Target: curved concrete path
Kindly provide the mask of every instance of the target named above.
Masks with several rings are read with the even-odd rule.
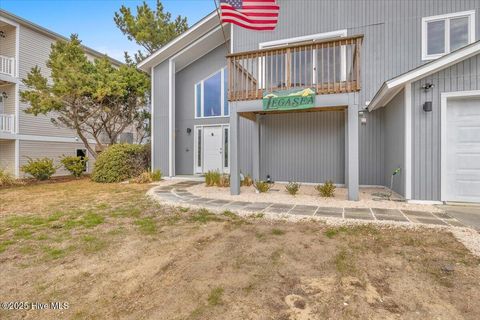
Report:
[[[248,212],[253,213],[263,213],[293,216],[346,219],[369,221],[400,222],[441,226],[466,227],[470,227],[470,225],[461,222],[447,213],[435,213],[419,211],[373,208],[350,208],[328,207],[305,205],[298,205],[268,202],[260,202],[232,201],[220,199],[207,198],[196,196],[187,190],[189,187],[204,183],[197,181],[182,181],[177,183],[165,186],[156,186],[149,191],[158,201],[173,205],[188,207],[205,208],[217,212],[230,211],[240,213]]]

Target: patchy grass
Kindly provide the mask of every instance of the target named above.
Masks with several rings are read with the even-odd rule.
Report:
[[[210,306],[214,306],[218,305],[222,303],[222,296],[224,292],[224,289],[221,287],[217,287],[213,289],[212,289],[208,297],[208,303]]]
[[[150,217],[144,217],[146,218],[137,219],[135,222],[135,223],[139,228],[142,233],[147,234],[152,234],[156,233],[157,229],[156,222]]]
[[[140,318],[163,319],[249,319],[257,315],[270,319],[287,319],[301,311],[308,318],[350,319],[421,318],[478,319],[480,305],[474,303],[479,295],[480,259],[473,256],[448,233],[438,230],[421,230],[383,229],[370,225],[343,227],[330,227],[314,221],[291,223],[261,219],[264,214],[254,214],[246,219],[227,211],[219,215],[205,210],[163,207],[144,197],[149,185],[96,184],[82,178],[76,181],[23,186],[0,189],[0,199],[19,199],[19,201],[0,201],[0,270],[9,277],[0,277],[4,301],[16,301],[20,297],[29,301],[69,301],[72,307],[62,311],[62,317],[70,319]],[[41,319],[57,319],[58,313],[44,312]],[[0,309],[0,319],[12,318],[12,313]],[[14,317],[29,318],[28,312],[17,311]],[[443,301],[433,308],[431,301]],[[117,301],[136,301],[126,305]],[[293,295],[300,297],[294,301],[288,299]]]
[[[274,235],[278,236],[286,234],[285,233],[285,231],[281,229],[275,228],[274,227],[271,231],[271,234]]]

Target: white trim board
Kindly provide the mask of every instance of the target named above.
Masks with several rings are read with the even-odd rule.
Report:
[[[155,155],[155,151],[154,144],[155,146],[154,134],[155,112],[154,114],[155,106],[155,102],[154,98],[155,94],[154,95],[155,83],[154,79],[155,77],[154,68],[152,65],[151,70],[151,106],[150,115],[151,113],[150,120],[150,131],[151,153],[151,171],[155,170],[154,166],[156,159]]]
[[[11,134],[3,136],[4,135],[0,134],[0,138],[4,139],[2,138],[13,140],[31,141],[48,142],[57,142],[74,143],[78,143],[83,144],[83,143],[79,138],[73,137],[61,137],[45,136],[35,135],[15,134]],[[92,139],[88,139],[88,142],[92,144],[96,144],[96,141]]]
[[[474,90],[470,91],[445,92],[441,93],[440,117],[441,141],[441,173],[440,177],[441,191],[441,201],[447,201],[446,187],[447,159],[447,134],[446,130],[447,124],[447,113],[448,99],[452,98],[469,97],[480,97],[480,90]]]
[[[404,153],[405,191],[405,199],[412,199],[412,84],[408,83],[405,87],[404,95],[405,95],[404,99],[405,107],[404,113],[405,121]]]
[[[467,59],[480,53],[480,41],[476,42],[455,51],[451,53],[447,54],[436,60],[423,65],[408,72],[391,79],[383,83],[383,84],[370,103],[367,110],[371,111],[384,106],[409,82],[413,82],[423,78],[445,68]]]

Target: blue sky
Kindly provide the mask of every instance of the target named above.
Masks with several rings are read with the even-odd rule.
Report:
[[[139,48],[135,43],[128,40],[117,28],[113,20],[114,13],[123,5],[131,7],[134,13],[137,5],[141,4],[142,0],[14,0],[0,0],[0,8],[24,18],[65,36],[69,36],[72,33],[77,33],[85,45],[123,61],[123,51],[134,53]],[[214,0],[161,0],[166,10],[172,13],[172,18],[178,15],[187,16],[190,26],[215,9]],[[155,8],[156,0],[146,0],[150,7]]]

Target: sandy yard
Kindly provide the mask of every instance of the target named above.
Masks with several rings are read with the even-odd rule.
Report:
[[[474,256],[449,233],[443,230],[381,228],[369,225],[334,227],[311,221],[292,223],[265,220],[259,215],[241,219],[228,211],[217,216],[205,210],[196,211],[180,208],[162,207],[144,197],[149,185],[118,184],[104,185],[80,180],[62,183],[0,189],[0,296],[2,301],[68,302],[69,308],[62,310],[0,310],[0,319],[293,319],[478,319],[480,315],[480,258]]]
[[[302,185],[298,194],[294,196],[290,195],[285,189],[285,184],[275,183],[267,193],[256,193],[253,186],[245,187],[241,187],[241,191],[240,195],[232,196],[229,188],[211,187],[207,187],[203,184],[198,185],[188,188],[190,192],[198,196],[210,198],[237,201],[266,202],[284,203],[287,204],[296,204],[313,205],[327,207],[366,208],[402,209],[435,212],[442,211],[436,207],[431,205],[413,204],[400,201],[375,200],[380,197],[374,195],[377,193],[385,193],[390,191],[384,188],[360,188],[359,201],[349,201],[347,195],[347,188],[337,187],[333,198],[322,198],[315,189],[313,185]],[[398,195],[393,194],[392,199],[399,199]]]

